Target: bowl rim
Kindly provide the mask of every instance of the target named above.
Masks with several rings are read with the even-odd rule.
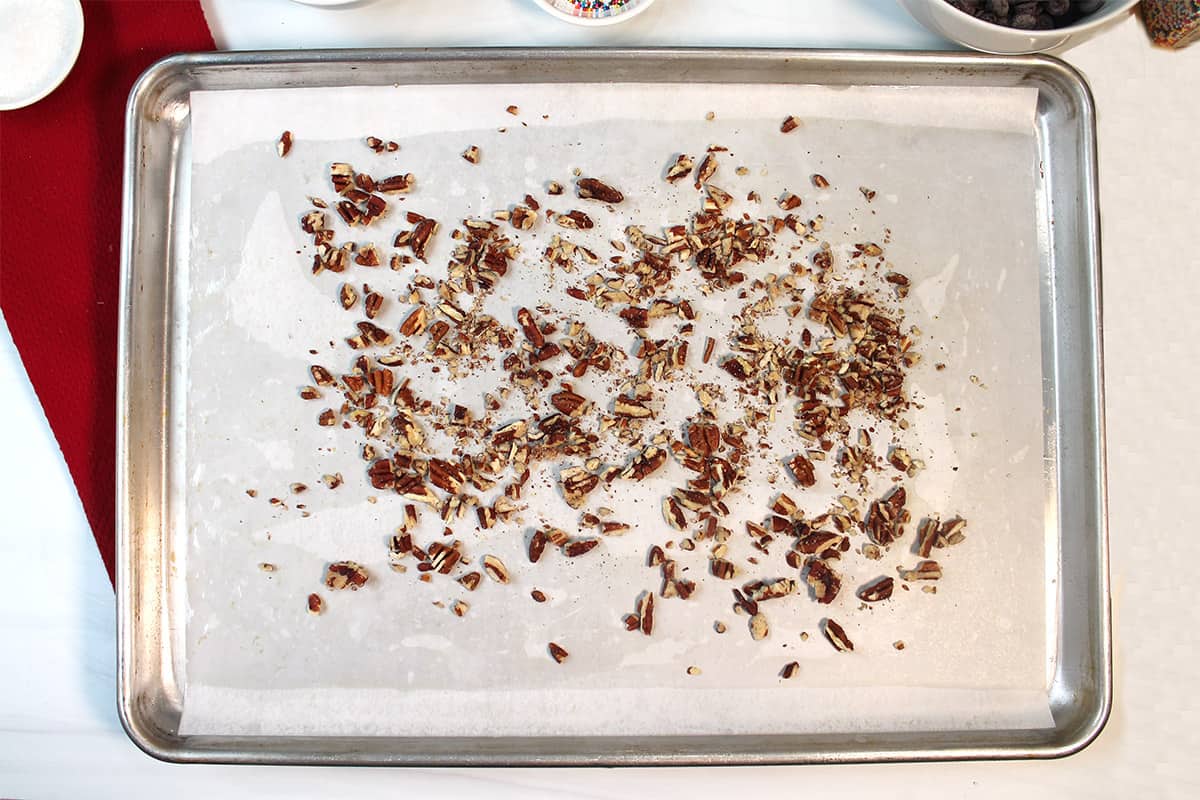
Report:
[[[1044,30],[1027,30],[1014,28],[981,20],[955,7],[945,0],[915,0],[927,4],[944,6],[951,14],[976,31],[987,33],[1008,32],[1025,38],[1042,39],[1050,39],[1090,30],[1105,23],[1120,14],[1125,13],[1141,0],[1113,0],[1110,5],[1106,5],[1089,16],[1068,26]]]
[[[581,26],[606,26],[626,21],[638,15],[655,2],[655,0],[637,0],[619,13],[603,17],[583,17],[571,14],[557,7],[554,0],[537,0],[537,6],[547,13],[559,19]]]

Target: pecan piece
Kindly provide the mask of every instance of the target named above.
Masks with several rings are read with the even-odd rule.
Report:
[[[483,557],[483,570],[490,579],[502,584],[507,584],[510,579],[509,573],[506,567],[500,559],[493,555],[488,554]]]
[[[824,189],[829,187],[830,185],[829,181],[821,174],[813,174],[811,179],[814,186],[819,189]]]
[[[674,162],[668,168],[665,175],[665,180],[671,183],[675,183],[687,176],[694,167],[694,162],[692,158],[685,154],[679,154]]]
[[[687,521],[682,508],[675,498],[669,496],[663,499],[662,506],[663,514],[670,526],[676,530],[682,530],[686,527]]]
[[[762,613],[755,613],[750,618],[748,624],[752,639],[756,641],[760,641],[769,635],[769,627],[767,619]]]
[[[795,209],[802,205],[802,199],[798,196],[791,192],[787,192],[779,198],[778,203],[779,207],[787,212]]]
[[[285,130],[281,135],[276,146],[278,157],[286,157],[290,152],[294,141],[292,131]]]
[[[410,192],[415,185],[415,176],[410,173],[408,174],[391,176],[383,179],[376,182],[375,186],[376,190],[382,193],[397,194]]]
[[[790,115],[783,120],[780,129],[782,133],[789,133],[802,125],[801,121],[795,115]]]
[[[939,580],[942,576],[942,571],[938,562],[930,560],[920,561],[914,569],[900,571],[901,577],[905,582]]]
[[[586,498],[598,485],[600,481],[600,477],[580,467],[569,467],[560,472],[560,483],[565,499],[570,507],[578,509],[582,506]]]
[[[720,579],[728,580],[734,577],[736,570],[735,564],[723,558],[712,558],[710,561],[710,570],[711,574]]]
[[[383,296],[376,292],[370,292],[364,298],[364,312],[369,319],[375,319],[380,311],[384,300]]]
[[[436,231],[438,224],[435,220],[427,218],[421,218],[415,225],[409,237],[408,244],[414,255],[420,260],[427,263],[426,251],[429,240]]]
[[[796,483],[803,487],[811,487],[815,485],[816,481],[814,466],[811,460],[801,454],[797,454],[787,461],[787,465]]]
[[[537,529],[533,533],[528,544],[528,557],[531,563],[537,563],[540,559],[544,551],[547,541],[546,534],[541,529]]]
[[[570,541],[562,548],[563,554],[568,557],[577,557],[586,554],[596,547],[601,541],[595,538],[584,538]]]
[[[556,663],[562,664],[567,659],[569,654],[567,650],[566,650],[555,642],[550,642],[548,646],[549,653]]]
[[[854,651],[854,643],[850,640],[842,626],[832,619],[825,619],[823,625],[823,632],[825,636],[834,648],[840,652]]]
[[[479,163],[481,157],[479,147],[472,145],[462,153],[462,157],[471,164],[475,165]]]
[[[308,613],[315,615],[321,614],[323,610],[323,601],[319,594],[312,593],[307,596],[307,607]]]
[[[690,423],[687,430],[689,446],[702,456],[709,456],[717,452],[720,446],[720,431],[717,425],[709,423]]]
[[[330,165],[330,177],[331,185],[338,194],[342,194],[353,187],[353,177],[354,173],[353,169],[349,164],[341,162],[335,162]]]
[[[456,580],[469,591],[474,591],[478,586],[481,580],[481,573],[474,571],[464,574]]]
[[[857,597],[864,602],[877,602],[891,598],[894,587],[894,580],[890,577],[884,576],[860,588],[857,593]]]
[[[718,163],[714,155],[710,152],[705,156],[696,172],[694,184],[695,189],[699,190],[715,173],[718,167]]]
[[[572,210],[564,214],[558,214],[555,218],[555,222],[561,227],[572,229],[577,229],[586,230],[594,227],[594,222],[588,215],[581,211],[577,210]]]
[[[512,226],[519,230],[530,230],[536,221],[538,215],[534,209],[524,205],[516,205],[509,214],[509,221]]]
[[[528,308],[522,307],[516,311],[516,318],[526,338],[537,350],[544,346],[545,340],[544,336],[534,320],[532,313]]]
[[[590,405],[586,398],[570,390],[563,390],[553,394],[550,399],[551,403],[558,411],[571,417],[578,417],[585,413]]]
[[[351,310],[357,302],[358,298],[357,292],[350,284],[346,283],[341,286],[339,290],[339,301],[344,310]]]
[[[794,677],[799,673],[800,665],[795,660],[785,665],[780,672],[780,676],[785,679],[790,679]]]
[[[400,326],[399,330],[402,335],[409,337],[423,333],[426,329],[428,320],[428,313],[425,305],[419,305],[407,316]]]
[[[614,402],[614,412],[617,416],[635,418],[646,418],[652,416],[652,410],[643,402],[634,398],[623,395],[616,398]]]
[[[531,592],[531,596],[534,601],[539,603],[543,603],[547,601],[547,597],[542,591],[534,588]]]
[[[355,591],[369,581],[369,575],[365,568],[356,562],[348,561],[333,562],[327,566],[324,582],[328,588],[336,590],[348,589]]]
[[[917,552],[920,557],[924,558],[928,558],[931,554],[934,548],[938,544],[939,532],[939,523],[937,519],[925,518],[919,523],[917,531]]]
[[[653,592],[646,592],[639,598],[638,609],[638,615],[640,622],[640,627],[643,634],[647,636],[651,635],[653,629],[654,599]]]
[[[618,190],[594,178],[583,177],[578,179],[576,184],[577,194],[581,199],[595,199],[603,202],[616,204],[624,201],[624,195]]]
[[[829,604],[834,600],[840,589],[841,585],[840,576],[823,561],[818,559],[814,559],[809,562],[806,580],[817,602],[821,604]]]

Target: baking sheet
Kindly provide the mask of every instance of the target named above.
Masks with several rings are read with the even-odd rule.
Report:
[[[1034,90],[854,87],[600,85],[449,86],[193,93],[190,252],[174,288],[176,340],[173,455],[190,488],[172,553],[175,571],[186,579],[176,636],[184,687],[182,733],[393,734],[717,733],[1037,727],[1050,725],[1046,694],[1054,649],[1047,646],[1047,560],[1055,545],[1047,507],[1039,313]],[[327,163],[345,159],[377,176],[411,170],[420,186],[404,205],[449,224],[470,214],[489,216],[554,178],[568,184],[574,167],[610,178],[629,194],[620,220],[680,222],[698,201],[690,188],[635,195],[631,187],[662,187],[658,173],[676,151],[697,152],[716,142],[733,152],[714,182],[736,195],[794,189],[831,222],[823,234],[840,245],[892,235],[887,256],[914,281],[907,318],[928,336],[910,384],[921,404],[904,443],[930,467],[908,485],[914,519],[929,511],[968,518],[970,539],[940,559],[948,570],[935,596],[903,591],[885,607],[860,611],[848,587],[827,613],[844,623],[858,650],[837,655],[818,634],[823,610],[803,594],[770,604],[771,638],[755,644],[729,609],[727,587],[707,579],[693,600],[662,602],[654,637],[628,635],[618,623],[638,592],[658,583],[641,562],[648,543],[666,538],[657,503],[676,473],[592,497],[636,529],[589,555],[586,572],[551,560],[530,568],[521,554],[524,526],[460,535],[470,556],[497,553],[515,574],[515,586],[456,592],[387,571],[385,543],[404,503],[386,494],[371,504],[353,436],[315,427],[316,409],[295,397],[312,360],[342,370],[353,319],[332,302],[337,276],[310,276],[296,219],[310,193],[327,197]],[[377,580],[354,596],[325,593],[329,610],[317,619],[303,613],[303,598],[318,587],[325,562],[346,558],[366,564]],[[524,522],[573,528],[577,518],[548,487],[532,487]],[[548,289],[532,257],[499,285],[497,303],[524,304]],[[314,487],[302,497],[311,517],[267,505],[297,479]],[[865,580],[917,559],[897,546],[882,562],[844,570]],[[410,276],[377,269],[363,278],[392,298]],[[597,230],[571,238],[600,246],[625,223],[597,214]],[[698,334],[728,318],[730,297],[701,307]],[[825,509],[835,492],[799,491],[780,484],[812,514]],[[398,140],[401,152],[378,157],[361,143],[366,134]],[[733,517],[760,519],[766,497],[747,493]],[[288,160],[275,157],[273,143],[286,127],[298,140]],[[472,607],[462,620],[432,603],[462,596]],[[781,138],[777,124],[789,112],[803,117],[803,129]],[[545,654],[550,639],[569,648],[572,658],[557,666]],[[348,484],[330,493],[318,484],[326,472],[343,472]],[[394,330],[404,307],[392,301],[377,322]],[[807,179],[815,171],[830,177],[834,191],[813,193]],[[484,160],[474,168],[457,156],[470,143],[480,146]],[[800,678],[781,682],[777,669],[792,659],[801,663]],[[526,250],[536,254],[551,231],[540,225]],[[705,551],[675,556],[702,572]],[[430,383],[420,392],[435,399],[455,389]],[[552,600],[536,607],[526,594],[536,585]],[[869,207],[856,189],[861,184],[880,192]],[[450,248],[442,241],[430,263],[442,264]],[[730,625],[723,637],[712,632],[714,618]]]

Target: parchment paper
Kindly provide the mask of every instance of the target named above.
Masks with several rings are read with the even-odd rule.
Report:
[[[187,498],[172,556],[186,588],[177,601],[177,652],[183,653],[184,733],[361,734],[512,734],[717,733],[1049,726],[1046,687],[1053,671],[1047,565],[1056,536],[1043,419],[1034,103],[1032,90],[596,84],[536,86],[448,86],[198,93],[192,95],[190,253],[175,285],[177,390],[172,397],[176,486]],[[772,635],[755,643],[730,608],[728,584],[705,577],[691,601],[662,600],[653,637],[627,633],[619,622],[641,590],[658,587],[657,571],[643,566],[647,546],[680,536],[665,527],[658,504],[682,474],[674,464],[643,484],[620,483],[589,498],[635,528],[572,564],[555,557],[530,566],[523,554],[525,530],[545,522],[576,531],[578,518],[544,477],[532,480],[519,521],[487,531],[459,528],[469,558],[496,553],[514,573],[510,587],[484,581],[473,594],[446,580],[425,584],[388,570],[385,547],[405,500],[370,489],[352,432],[316,426],[321,404],[298,399],[310,363],[348,370],[354,320],[333,301],[339,280],[367,281],[388,299],[377,323],[394,331],[409,306],[395,299],[414,269],[310,275],[311,246],[296,224],[310,194],[329,198],[328,162],[342,159],[376,176],[415,172],[419,188],[400,204],[444,223],[424,274],[439,277],[451,249],[446,232],[469,214],[487,217],[530,193],[559,212],[583,205],[572,197],[546,198],[545,182],[572,183],[572,169],[611,180],[628,194],[619,216],[592,209],[597,229],[569,235],[604,256],[630,219],[654,227],[684,221],[700,201],[687,181],[672,189],[659,176],[675,152],[702,153],[712,143],[730,148],[713,182],[740,199],[757,189],[765,205],[739,204],[756,217],[778,212],[771,199],[787,188],[805,198],[802,215],[827,219],[823,234],[843,256],[854,242],[887,240],[888,260],[913,280],[907,318],[924,332],[909,385],[919,405],[900,441],[929,467],[907,485],[914,521],[929,513],[969,519],[968,541],[937,556],[946,570],[935,595],[899,589],[887,603],[859,609],[855,586],[918,560],[905,543],[874,563],[852,552],[842,564],[849,583],[831,607],[817,606],[805,592],[766,604]],[[512,308],[550,298],[562,307],[565,276],[548,277],[538,254],[558,228],[539,222],[487,309],[510,325]],[[801,492],[775,469],[751,470],[752,489],[730,502],[737,531],[782,488],[815,515],[841,493],[821,464],[817,488]],[[438,403],[451,397],[477,411],[494,372],[459,384],[425,373],[416,391]],[[320,585],[325,563],[344,558],[366,564],[375,578],[360,592],[329,593]],[[691,365],[707,332],[725,332],[742,300],[718,292],[700,306]],[[582,302],[572,305],[598,336],[629,345],[633,338]],[[819,633],[825,615],[839,620],[857,645],[853,654],[837,654]],[[667,428],[698,408],[682,383],[660,422]],[[707,549],[671,554],[695,577],[705,573]],[[781,454],[800,449],[787,412],[776,435]],[[377,156],[362,143],[369,134],[401,143],[400,152]],[[319,618],[304,611],[310,591],[320,591],[328,608]],[[274,144],[285,128],[296,136],[290,156],[277,158]],[[561,666],[545,653],[551,639],[572,652]],[[347,481],[334,492],[320,485],[320,475],[338,471]],[[427,513],[417,539],[432,539],[442,524]],[[784,136],[778,126],[788,113],[801,117],[804,127]],[[385,252],[401,222],[373,234]],[[781,260],[752,268],[754,276],[787,271]],[[460,597],[471,605],[463,619],[444,608]],[[474,167],[458,155],[473,143],[483,155]],[[795,659],[801,674],[785,682],[778,670]],[[731,541],[737,562],[750,551],[743,536]],[[810,174],[825,174],[833,187],[814,190]],[[551,598],[539,606],[528,597],[535,586]],[[311,487],[301,496],[287,494],[295,480]],[[867,204],[860,185],[879,193]]]

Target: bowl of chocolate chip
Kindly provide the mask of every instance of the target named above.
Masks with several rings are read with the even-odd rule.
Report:
[[[917,20],[934,32],[970,48],[990,53],[1021,54],[1063,50],[1080,43],[1125,16],[1139,0],[899,0],[900,4]]]

